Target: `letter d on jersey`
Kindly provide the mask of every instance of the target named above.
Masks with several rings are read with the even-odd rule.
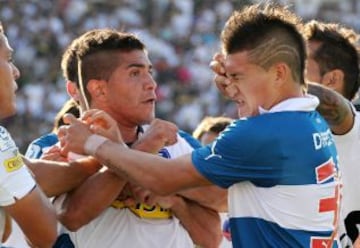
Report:
[[[317,150],[321,149],[322,146],[320,134],[318,133],[313,133],[313,141],[315,149]]]

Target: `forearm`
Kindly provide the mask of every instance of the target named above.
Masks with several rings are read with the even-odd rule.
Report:
[[[99,169],[101,165],[95,160],[84,159],[79,162],[75,161],[70,163],[60,162],[44,160],[25,160],[26,164],[33,174],[37,182],[48,197],[56,196],[69,191],[73,189],[79,185],[87,178],[94,173]]]
[[[205,248],[218,248],[222,238],[220,218],[217,212],[208,208],[202,206],[190,200],[180,197],[176,197],[175,203],[171,209],[174,215],[179,219],[181,223],[188,232],[190,236],[195,244]]]
[[[8,212],[17,223],[29,241],[33,245],[30,247],[51,247],[55,241],[57,236],[57,222],[55,212],[49,201],[43,193],[36,186],[32,191],[22,198],[17,200],[15,204],[9,205],[4,207],[5,211]]]
[[[57,212],[59,221],[71,231],[75,231],[95,218],[103,211],[110,206],[120,193],[125,185],[125,181],[120,178],[110,170],[105,170],[107,171],[97,173],[89,178],[80,186],[72,192],[68,194],[66,199],[62,207],[58,213]]]
[[[308,91],[309,93],[318,97],[320,101],[320,103],[317,109],[319,112],[325,119],[328,123],[333,133],[338,134],[343,134],[349,131],[352,127],[354,119],[354,114],[351,108],[349,101],[341,95],[335,91],[321,85],[314,83],[308,83]]]
[[[211,183],[208,181],[197,172],[191,162],[190,155],[186,155],[175,159],[165,159],[161,157],[142,152],[134,151],[125,147],[122,145],[107,140],[98,147],[93,155],[102,163],[116,172],[119,176],[153,192],[159,195],[168,195],[183,189],[198,186],[208,185]]]
[[[180,195],[201,205],[209,208],[219,212],[226,212],[227,210],[227,190],[219,187],[217,186],[203,186],[205,187],[200,187],[181,191],[176,194]]]

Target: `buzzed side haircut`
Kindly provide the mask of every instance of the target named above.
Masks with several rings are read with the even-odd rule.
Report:
[[[302,26],[301,19],[285,7],[272,4],[259,4],[246,7],[239,11],[235,11],[227,21],[221,35],[222,49],[224,54],[232,54],[238,52],[249,51],[249,58],[251,62],[260,66],[267,70],[271,66],[276,63],[283,62],[287,64],[291,71],[293,79],[301,85],[305,85],[304,75],[306,59],[306,45],[305,40],[301,32]]]
[[[89,80],[93,79],[104,80],[108,80],[121,61],[119,61],[119,52],[129,52],[135,50],[141,50],[146,51],[145,45],[133,34],[110,29],[95,29],[85,33],[73,41],[64,52],[61,63],[63,74],[66,80],[75,82],[79,88],[78,69],[78,62],[80,57],[82,64],[82,70],[83,82],[86,96],[89,100],[89,94],[85,86]]]

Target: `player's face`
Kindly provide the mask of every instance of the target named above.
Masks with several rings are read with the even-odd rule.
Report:
[[[238,107],[239,116],[244,117],[253,116],[259,114],[259,107],[267,109],[271,107],[267,102],[271,98],[270,94],[271,90],[270,78],[269,72],[263,68],[253,63],[249,62],[246,51],[227,55],[225,62],[225,70],[227,76],[235,87],[237,92],[232,99],[237,103]]]
[[[12,61],[12,53],[13,51],[9,44],[7,39],[4,34],[0,34],[0,107],[0,119],[13,115],[16,111],[16,101],[15,92],[17,89],[17,85],[15,81],[20,75],[19,71]]]
[[[312,58],[312,54],[317,50],[320,45],[320,43],[311,41],[308,42],[309,53],[310,55],[307,61],[306,74],[306,78],[310,81],[322,84],[322,76],[320,72],[320,68],[318,63],[313,59]]]
[[[309,53],[309,57],[307,63],[306,72],[306,76],[307,80],[321,84],[326,86],[334,90],[343,95],[344,95],[344,81],[342,80],[335,80],[339,77],[334,77],[333,74],[334,70],[331,70],[321,73],[319,64],[312,58],[314,53],[318,50],[321,44],[320,42],[313,41],[309,41],[308,43]]]
[[[152,76],[152,66],[148,57],[147,53],[141,50],[134,50],[129,52],[122,52],[119,56],[121,63],[111,76],[107,84],[108,92],[107,103],[109,112],[118,122],[128,126],[134,126],[148,123],[155,117],[155,107],[156,95],[155,90],[157,85]]]

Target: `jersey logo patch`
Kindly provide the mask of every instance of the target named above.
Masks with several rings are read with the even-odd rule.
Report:
[[[311,237],[311,243],[310,247],[313,248],[327,248],[332,247],[332,242],[331,238],[321,237]]]
[[[335,178],[334,177],[336,173],[336,170],[334,162],[332,158],[329,159],[329,160],[322,164],[316,167],[316,175],[317,183],[320,184],[325,182],[331,178]]]
[[[5,160],[3,165],[4,165],[6,171],[8,172],[12,172],[21,168],[23,164],[23,161],[20,155],[18,153],[16,156]]]
[[[171,156],[167,149],[166,148],[162,148],[158,153],[158,155],[159,155],[164,158],[170,159],[171,157]]]
[[[217,141],[214,141],[211,146],[211,154],[206,157],[205,160],[209,160],[211,158],[216,157],[220,159],[222,159],[222,156],[215,153],[215,147],[217,143]]]

